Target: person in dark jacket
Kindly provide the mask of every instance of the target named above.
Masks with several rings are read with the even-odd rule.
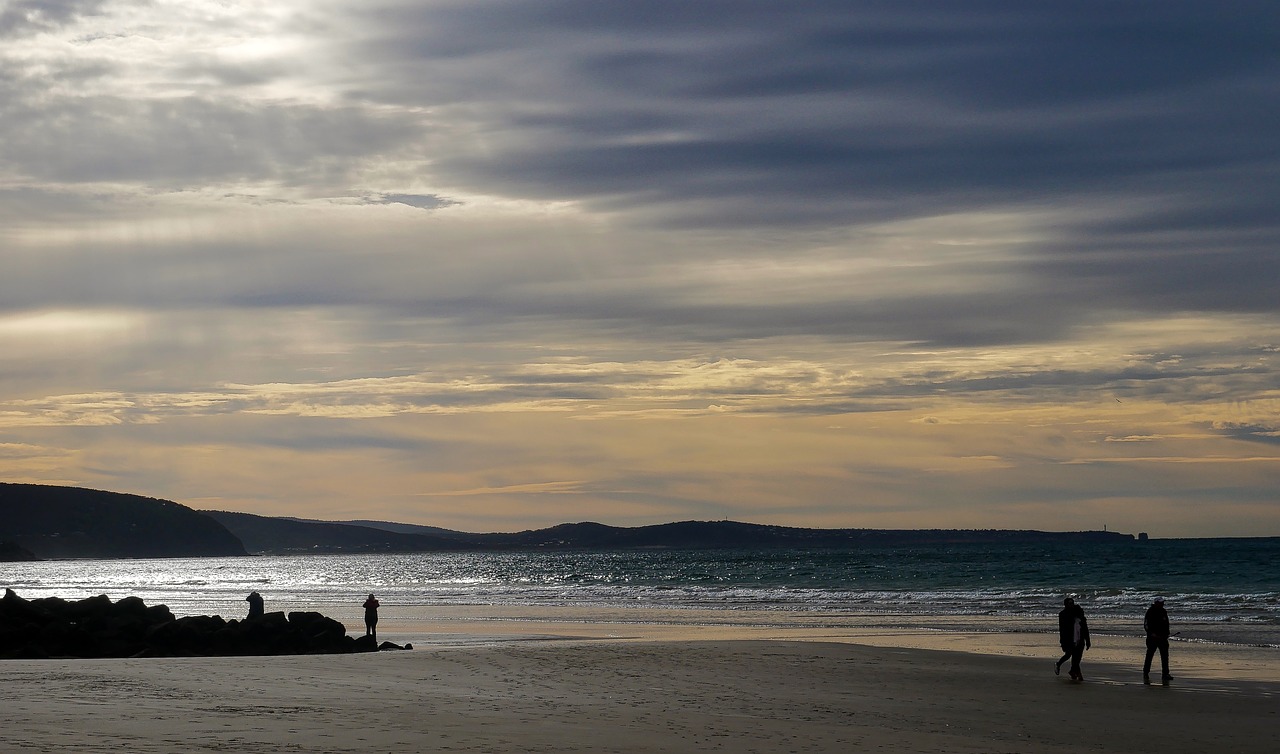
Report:
[[[365,612],[366,636],[372,636],[376,642],[376,627],[378,620],[378,609],[380,605],[374,594],[370,593],[363,606]]]
[[[1071,662],[1069,674],[1072,679],[1078,681],[1084,681],[1080,666],[1080,662],[1086,648],[1091,648],[1091,644],[1087,621],[1083,609],[1075,603],[1073,598],[1067,596],[1064,600],[1064,608],[1059,614],[1060,644],[1064,652],[1063,657],[1056,663],[1055,674],[1060,673],[1061,666],[1070,658]]]
[[[249,609],[247,617],[250,619],[264,616],[264,599],[257,591],[253,591],[245,598],[249,605]]]
[[[1168,659],[1170,628],[1169,618],[1164,605],[1163,597],[1157,597],[1147,610],[1144,617],[1144,627],[1146,635],[1146,653],[1143,671],[1143,679],[1145,684],[1150,684],[1150,670],[1154,654],[1158,650],[1160,654],[1162,675],[1162,683],[1167,684],[1173,679],[1168,670]]]
[[[1069,640],[1069,632],[1068,628],[1075,605],[1073,598],[1068,597],[1064,599],[1064,608],[1059,614],[1060,644],[1064,654],[1055,664],[1055,675],[1060,674],[1061,665],[1070,660],[1073,650],[1073,642]]]

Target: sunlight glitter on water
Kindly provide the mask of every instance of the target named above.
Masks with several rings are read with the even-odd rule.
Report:
[[[1241,568],[1226,569],[1220,553],[1197,543],[1167,554],[1183,574],[1172,576],[1159,570],[1166,557],[1152,550],[1105,548],[1090,556],[1099,566],[1084,578],[1044,564],[1063,560],[1052,548],[911,548],[870,551],[664,551],[311,555],[192,559],[54,561],[0,564],[0,583],[27,598],[54,596],[72,600],[105,593],[112,600],[135,594],[150,604],[166,603],[175,614],[215,614],[233,618],[245,612],[244,596],[253,591],[262,592],[272,610],[308,610],[359,603],[368,592],[376,592],[386,605],[524,605],[850,614],[890,616],[953,616],[967,621],[1024,619],[1040,625],[1056,616],[1063,593],[1075,593],[1092,616],[1134,629],[1157,587],[1176,609],[1179,621],[1213,627],[1212,637],[1249,636],[1248,642],[1280,643],[1280,583],[1253,564],[1272,555],[1278,544],[1269,540],[1240,558]]]

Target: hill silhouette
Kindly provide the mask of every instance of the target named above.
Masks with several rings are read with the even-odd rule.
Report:
[[[567,523],[547,528],[508,533],[471,533],[419,525],[369,520],[336,522],[221,511],[197,511],[171,501],[74,487],[0,483],[0,558],[124,558],[224,556],[256,554],[442,552],[455,551],[653,549],[815,548],[852,549],[882,546],[935,546],[966,543],[1004,543],[1133,541],[1132,535],[1110,532],[1048,532],[1029,530],[952,530],[811,529],[726,521],[686,521],[636,527],[617,527],[594,522]]]
[[[690,549],[777,548],[855,548],[879,546],[918,546],[969,543],[997,543],[1133,541],[1132,535],[1110,532],[1047,532],[1028,530],[945,530],[809,529],[726,521],[687,521],[637,527],[616,527],[593,522],[567,523],[547,528],[511,533],[472,533],[379,521],[329,522],[214,511],[205,511],[239,537],[251,552],[278,554],[297,552],[416,552],[478,550],[597,550],[653,548]]]
[[[458,539],[418,533],[409,533],[351,523],[329,522],[221,511],[204,511],[204,513],[224,526],[240,540],[250,553],[273,554],[335,552],[428,552],[473,549],[465,538],[473,535],[462,535]]]
[[[208,516],[175,502],[127,494],[72,487],[26,484],[0,483],[0,541],[8,542],[40,558],[135,558],[247,555],[241,542],[222,525]]]
[[[17,562],[38,560],[39,558],[29,551],[13,542],[9,541],[0,541],[0,562]]]

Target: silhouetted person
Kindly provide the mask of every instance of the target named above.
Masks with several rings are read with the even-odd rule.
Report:
[[[1061,666],[1070,658],[1071,662],[1069,674],[1073,680],[1084,681],[1080,666],[1080,661],[1085,650],[1091,646],[1087,622],[1082,608],[1074,603],[1073,598],[1067,596],[1064,600],[1064,608],[1059,614],[1060,644],[1064,652],[1063,657],[1056,662],[1055,674],[1060,673]]]
[[[256,591],[249,593],[245,600],[249,602],[249,606],[248,619],[264,616],[264,598]]]
[[[1145,684],[1150,684],[1150,671],[1153,657],[1156,651],[1160,653],[1162,676],[1162,683],[1166,684],[1173,678],[1168,672],[1168,659],[1170,628],[1169,618],[1164,606],[1164,601],[1163,597],[1157,597],[1147,610],[1144,617],[1144,627],[1146,634],[1146,653],[1143,671],[1143,679]]]
[[[1060,645],[1063,651],[1063,655],[1055,664],[1055,675],[1060,674],[1061,665],[1070,660],[1074,650],[1074,643],[1071,637],[1072,630],[1070,626],[1074,618],[1073,614],[1075,605],[1073,598],[1068,597],[1064,599],[1064,608],[1059,614]]]
[[[1064,608],[1059,614],[1060,645],[1063,651],[1063,656],[1055,663],[1055,675],[1060,674],[1061,665],[1070,660],[1074,650],[1074,641],[1072,637],[1075,605],[1073,598],[1068,597],[1064,599]]]
[[[378,620],[378,610],[380,603],[371,592],[363,604],[366,629],[366,636],[372,636],[376,642],[376,627]]]

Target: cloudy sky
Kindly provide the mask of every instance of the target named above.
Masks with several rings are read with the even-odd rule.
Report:
[[[0,0],[0,480],[89,486],[176,500],[194,507],[335,519],[381,518],[476,531],[510,531],[584,519],[619,525],[720,518],[801,526],[1103,529],[1177,536],[1280,534],[1280,4],[1260,2],[799,1],[700,0]]]

